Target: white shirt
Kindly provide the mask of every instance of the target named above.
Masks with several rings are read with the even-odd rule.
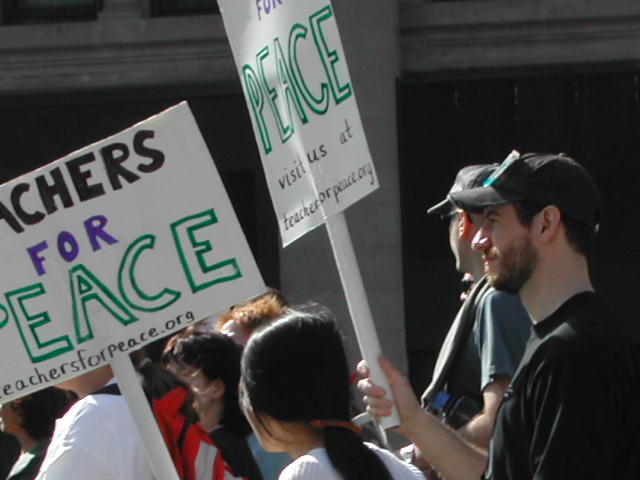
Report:
[[[281,474],[278,480],[343,480],[338,472],[334,469],[324,448],[317,448],[310,451],[306,454],[298,458],[285,468]],[[424,480],[423,474],[415,467],[402,461],[390,452],[382,449],[370,443],[365,443],[384,463],[394,480]]]
[[[146,456],[143,445],[125,400],[121,395],[100,394],[88,396],[76,402],[64,416],[57,420],[53,437],[36,480],[153,480],[154,476]]]

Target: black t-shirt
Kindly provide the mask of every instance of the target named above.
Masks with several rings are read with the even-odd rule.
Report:
[[[571,298],[549,317],[534,326],[520,366],[505,396],[496,421],[485,478],[497,480],[599,479],[640,480],[640,351],[620,329],[594,293],[582,293]]]

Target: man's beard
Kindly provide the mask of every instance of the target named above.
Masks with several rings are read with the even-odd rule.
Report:
[[[534,269],[537,262],[537,253],[528,238],[524,238],[520,244],[510,247],[502,253],[498,259],[499,265],[499,271],[495,273],[488,272],[488,277],[493,287],[497,290],[503,291],[512,294],[517,294],[530,277]]]

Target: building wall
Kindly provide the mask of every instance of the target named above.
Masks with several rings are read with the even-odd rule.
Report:
[[[616,0],[608,2],[593,0],[534,0],[524,1],[502,0],[456,1],[403,0],[401,4],[400,13],[402,64],[404,72],[424,74],[460,74],[470,70],[516,68],[548,67],[582,64],[637,62],[640,54],[640,4],[633,0]]]
[[[237,83],[235,68],[220,15],[205,15],[150,18],[147,0],[105,0],[97,21],[62,22],[31,25],[3,25],[0,29],[0,63],[2,67],[0,94],[25,94],[37,92],[74,91],[86,89],[210,83],[228,87]]]
[[[528,71],[582,65],[636,64],[640,55],[640,4],[635,0],[598,1],[592,0],[543,0],[531,1],[495,0],[440,2],[409,0],[333,0],[361,112],[382,188],[347,211],[346,215],[375,320],[379,328],[383,349],[398,363],[405,367],[404,316],[400,208],[395,83],[397,78],[463,78],[506,69]],[[148,0],[105,0],[97,21],[30,25],[0,26],[0,108],[4,99],[40,94],[158,87],[174,89],[177,97],[184,88],[203,88],[209,95],[241,91],[220,16],[212,15],[150,18]],[[325,230],[321,227],[279,253],[281,288],[295,301],[315,300],[326,304],[345,319],[348,314]]]

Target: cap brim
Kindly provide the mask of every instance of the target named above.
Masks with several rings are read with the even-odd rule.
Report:
[[[431,207],[427,210],[427,214],[443,215],[449,213],[454,207],[451,201],[447,197],[446,199]]]
[[[465,211],[473,213],[482,213],[486,207],[514,202],[523,199],[521,195],[501,190],[497,190],[493,187],[479,187],[461,191],[449,194],[453,203]]]

